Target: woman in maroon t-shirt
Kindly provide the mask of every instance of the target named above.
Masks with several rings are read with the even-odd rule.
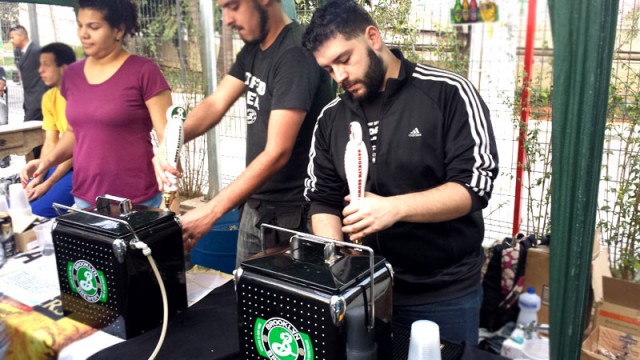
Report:
[[[52,153],[45,158],[31,161],[27,166],[25,178],[39,173],[73,156],[74,162],[73,193],[77,207],[84,208],[93,205],[97,196],[107,194],[131,199],[135,203],[158,207],[161,203],[161,195],[158,190],[152,163],[153,154],[150,132],[154,128],[161,142],[166,123],[165,112],[171,104],[170,88],[157,65],[147,58],[131,54],[122,46],[126,34],[133,35],[138,29],[136,9],[131,0],[80,0],[77,18],[78,26],[77,32],[87,58],[70,65],[64,74],[60,91],[67,101],[67,116],[69,127]],[[22,178],[24,184],[29,179]]]

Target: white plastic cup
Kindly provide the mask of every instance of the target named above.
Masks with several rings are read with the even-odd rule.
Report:
[[[419,320],[414,322],[411,327],[410,343],[409,345],[408,360],[441,360],[439,326],[434,322],[427,320]]]
[[[9,208],[6,196],[4,194],[0,194],[0,213],[7,213],[9,212]]]
[[[9,186],[9,192],[10,208],[11,212],[17,216],[32,216],[32,210],[25,191],[21,183],[16,183]]]
[[[532,339],[526,341],[523,347],[523,355],[525,359],[532,360],[549,360],[549,341],[546,339]]]
[[[37,241],[40,246],[42,255],[46,256],[54,254],[54,247],[53,243],[51,229],[52,231],[52,223],[53,222],[49,221],[42,224],[40,224],[34,227],[34,233],[35,231]]]

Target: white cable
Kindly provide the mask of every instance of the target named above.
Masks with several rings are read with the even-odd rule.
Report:
[[[141,241],[137,241],[133,243],[136,248],[142,250],[143,254],[146,256],[150,264],[158,282],[160,288],[163,304],[163,317],[161,334],[157,344],[153,352],[149,358],[149,360],[154,360],[161,348],[166,334],[168,323],[168,303],[166,291],[164,284],[156,264],[151,254],[151,250],[146,243]]]

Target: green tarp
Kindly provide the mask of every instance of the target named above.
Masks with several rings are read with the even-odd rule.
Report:
[[[552,143],[552,169],[553,173],[551,218],[552,224],[552,247],[550,263],[550,325],[551,359],[558,360],[579,359],[587,305],[587,296],[590,284],[589,278],[596,219],[597,199],[607,112],[608,94],[616,29],[618,5],[618,0],[585,0],[581,1],[549,0],[550,14],[554,47],[554,77]]]
[[[15,0],[1,0],[0,2],[27,3],[32,3],[45,4],[54,5],[71,6],[75,6],[76,2],[75,0],[19,0],[21,1]]]

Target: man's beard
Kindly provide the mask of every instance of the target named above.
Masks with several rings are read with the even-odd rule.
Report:
[[[380,57],[369,47],[367,53],[369,60],[369,64],[366,72],[363,77],[359,82],[364,86],[364,93],[360,95],[351,94],[354,99],[360,101],[366,101],[375,95],[381,88],[384,82],[386,71],[384,63],[381,57]],[[347,88],[354,83],[348,82],[342,84],[343,88]]]
[[[258,44],[262,42],[266,38],[267,34],[267,30],[268,14],[266,9],[259,4],[257,0],[254,0],[254,7],[259,14],[259,33],[257,38],[249,40],[243,39],[246,44]]]

